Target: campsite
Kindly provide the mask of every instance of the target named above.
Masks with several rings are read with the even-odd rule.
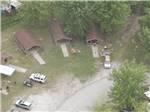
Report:
[[[22,112],[39,112],[55,112],[59,111],[74,112],[81,112],[85,111],[96,112],[114,112],[118,111],[127,112],[149,112],[150,104],[149,96],[150,86],[150,41],[149,37],[150,31],[150,23],[149,19],[150,3],[149,1],[126,2],[114,1],[64,1],[29,1],[29,2],[17,0],[1,1],[1,53],[0,58],[1,62],[0,66],[1,82],[1,112],[9,112],[13,111]]]

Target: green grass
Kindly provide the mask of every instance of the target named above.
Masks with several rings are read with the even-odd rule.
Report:
[[[150,66],[150,61],[149,56],[150,58],[150,52],[143,47],[139,41],[137,35],[136,35],[128,40],[128,42],[126,42],[120,38],[122,37],[118,36],[120,35],[116,33],[111,34],[113,35],[107,36],[106,42],[107,40],[110,43],[112,43],[112,47],[114,50],[114,52],[112,54],[112,59],[114,60],[118,60],[123,61],[127,60],[131,61],[132,60],[136,60],[137,63],[142,63],[148,67],[149,70]]]
[[[70,57],[68,58],[64,58],[61,51],[60,47],[57,44],[57,46],[52,42],[52,38],[49,36],[48,31],[49,30],[45,29],[44,28],[43,33],[42,33],[41,29],[34,29],[33,33],[34,32],[36,32],[36,36],[37,34],[40,39],[40,36],[43,40],[42,45],[44,51],[42,53],[41,51],[42,57],[46,60],[47,64],[45,68],[45,66],[42,66],[45,72],[47,66],[51,72],[55,74],[61,74],[63,72],[68,73],[72,73],[76,76],[80,78],[82,80],[86,79],[87,77],[93,75],[94,72],[95,74],[96,69],[95,62],[100,60],[95,60],[92,56],[90,49],[87,46],[87,45],[81,42],[71,43],[72,46],[81,50],[81,52],[80,54],[70,55]],[[42,34],[46,35],[44,36],[40,34]]]
[[[104,104],[97,102],[93,107],[91,110],[94,112],[117,112],[116,109],[111,102],[104,103]]]
[[[12,12],[11,15],[2,15],[1,18],[1,30],[4,30],[8,28],[13,26],[14,25],[18,24],[20,21],[21,20],[17,17],[16,12]]]
[[[116,43],[114,47],[115,49],[115,53],[114,51],[113,58],[116,59],[120,59],[122,61],[128,60],[130,61],[134,60],[138,63],[142,63],[150,69],[150,61],[149,56],[150,58],[150,52],[147,51],[140,43],[137,38],[137,36],[134,37],[130,39],[129,40],[128,42],[124,42],[121,40]],[[121,42],[121,47],[120,45]]]
[[[126,48],[126,52],[127,50],[130,52],[126,53],[124,51],[123,56],[124,54],[124,58],[131,60],[135,59],[137,63],[143,63],[148,67],[150,67],[149,64],[150,66],[150,61],[149,56],[150,58],[150,52],[149,52],[142,46],[141,45],[139,41],[138,41],[136,37],[132,39],[128,42],[128,46]]]
[[[77,77],[82,81],[84,81],[91,77],[93,75],[94,75],[98,68],[100,67],[98,63],[102,60],[100,59],[95,59],[93,58],[90,50],[84,42],[76,42],[72,43],[73,46],[81,50],[81,54],[70,55],[70,57],[68,58],[64,58],[61,51],[60,47],[55,45],[52,40],[52,39],[49,34],[49,30],[46,28],[32,28],[32,32],[41,42],[42,49],[39,51],[41,55],[46,62],[46,65],[39,65],[31,56],[26,54],[20,50],[15,42],[14,36],[14,32],[18,31],[23,28],[19,25],[13,25],[15,26],[6,29],[2,31],[2,52],[6,53],[12,56],[13,60],[12,58],[9,63],[23,67],[28,69],[28,71],[26,74],[15,72],[12,77],[10,77],[2,76],[2,87],[6,89],[6,86],[10,86],[10,91],[8,95],[6,96],[2,95],[2,111],[6,111],[10,106],[13,102],[12,102],[16,96],[20,96],[25,94],[27,95],[33,93],[38,93],[39,90],[44,89],[48,89],[55,81],[61,75],[66,74],[70,75],[74,74]],[[48,83],[43,85],[40,85],[36,83],[34,87],[31,89],[23,86],[23,80],[27,78],[32,72],[40,72],[46,74],[48,77]],[[14,81],[18,82],[16,83],[18,84],[14,84]],[[9,79],[10,83],[7,83]]]
[[[100,103],[97,102],[93,107],[91,110],[94,112],[119,112],[118,108],[115,106],[117,105],[115,105],[110,101],[109,101],[105,103],[104,104]],[[148,102],[147,101],[143,101],[143,102],[138,104],[134,111],[137,112],[146,112],[146,110]]]

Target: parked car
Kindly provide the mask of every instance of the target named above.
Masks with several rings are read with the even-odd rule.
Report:
[[[145,95],[148,99],[150,102],[150,90],[147,91],[143,93],[145,94]]]
[[[102,56],[110,55],[111,54],[109,50],[105,50],[102,52]]]
[[[23,84],[29,87],[32,87],[33,85],[33,84],[31,79],[27,79],[23,81],[25,82]]]
[[[111,68],[110,56],[109,55],[105,55],[104,68],[109,69]]]
[[[32,73],[30,77],[29,78],[34,81],[40,82],[41,83],[45,83],[47,79],[47,76],[44,75],[39,73]]]
[[[10,112],[21,112],[15,109],[11,109]]]
[[[120,111],[123,112],[133,112],[133,109],[128,108],[124,108]]]
[[[109,69],[111,68],[111,64],[110,61],[105,61],[104,64],[104,68]]]
[[[15,105],[18,107],[25,109],[30,110],[31,108],[32,103],[28,102],[24,100],[19,99],[21,100],[17,100]]]

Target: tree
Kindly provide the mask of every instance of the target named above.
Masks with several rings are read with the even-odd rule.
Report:
[[[146,27],[142,27],[141,30],[140,34],[139,32],[139,37],[140,41],[145,48],[149,51],[150,51],[150,28]]]
[[[140,2],[134,1],[128,1],[127,4],[128,2],[128,6],[129,4],[132,12],[133,13],[136,11],[137,7]]]
[[[84,2],[70,1],[64,1],[66,2],[62,1],[64,2],[59,2],[57,8],[58,6],[57,10],[57,14],[56,14],[59,19],[64,23],[65,32],[68,34],[70,34],[76,37],[84,37],[85,35],[86,29],[87,31],[87,26],[90,21],[90,16],[91,16],[90,12],[90,8],[88,4],[88,2]]]
[[[128,108],[132,109],[136,107],[139,103],[143,97],[144,93],[143,83],[145,79],[145,75],[144,75],[146,68],[141,64],[137,64],[133,61],[131,62],[127,62],[118,69],[113,70],[112,74],[112,78],[114,82],[113,85],[111,93],[112,100],[116,105],[117,103],[118,108],[120,109],[124,108]]]
[[[131,12],[130,5],[125,2],[114,2],[111,1],[107,2],[99,2],[96,4],[95,17],[96,21],[98,21],[103,31],[104,30],[106,32],[110,32],[115,28],[117,29],[118,28],[125,23],[125,21],[130,14]]]
[[[36,2],[38,1],[32,1],[28,2],[23,2],[23,6],[21,8],[18,13],[18,15],[22,20],[21,22],[26,25],[34,26],[37,25],[43,25],[48,24],[49,19],[53,16],[53,10],[54,6],[53,2],[47,2],[49,1],[44,2],[40,1]]]
[[[24,2],[22,7],[18,14],[24,24],[33,26],[36,25],[43,25],[47,24],[50,19],[56,17],[54,18],[60,19],[64,25],[64,29],[67,34],[72,35],[75,37],[85,37],[90,22],[94,22],[99,24],[102,30],[106,32],[110,32],[115,28],[117,28],[124,24],[124,23],[126,19],[130,14],[131,10],[130,11],[130,6],[128,3],[124,2],[108,2],[102,1],[104,2],[96,1],[57,1],[53,2],[51,1],[47,1],[41,2],[32,1],[30,2]]]
[[[145,14],[150,13],[149,10],[150,12],[150,1],[145,1],[144,3],[143,1],[143,6],[144,12]]]
[[[58,6],[58,14],[57,14],[60,19],[61,20],[62,20],[65,26],[65,30],[67,33],[72,35],[75,36],[83,37],[87,31],[87,28],[89,24],[91,21],[97,23],[101,26],[101,30],[108,32],[113,31],[111,30],[115,28],[113,27],[119,27],[124,23],[126,19],[130,14],[131,10],[130,11],[130,6],[125,2],[91,2],[93,1],[83,2],[71,1],[69,2],[60,2]]]
[[[150,15],[149,11],[150,13],[150,8],[146,8],[145,10],[146,16],[145,14],[142,18],[141,16],[140,23],[140,30],[138,36],[140,41],[145,48],[149,51],[150,51]]]

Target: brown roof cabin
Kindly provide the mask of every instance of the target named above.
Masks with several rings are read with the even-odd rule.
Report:
[[[25,30],[21,30],[23,31],[16,32],[15,37],[16,37],[16,41],[19,46],[23,51],[28,52],[26,51],[31,51],[31,50],[40,48],[39,42],[35,39],[33,37],[31,33],[31,32]]]
[[[50,28],[52,35],[56,43],[70,42],[72,39],[66,36],[64,33],[63,27],[61,23],[57,20],[53,20],[52,22],[51,20]]]
[[[0,56],[0,60],[1,64],[5,64],[9,61],[8,60],[12,58],[12,57],[4,53],[3,52]]]
[[[98,43],[98,35],[96,27],[94,23],[92,23],[89,28],[89,29],[86,41],[88,41],[86,42],[90,44],[97,43]]]

